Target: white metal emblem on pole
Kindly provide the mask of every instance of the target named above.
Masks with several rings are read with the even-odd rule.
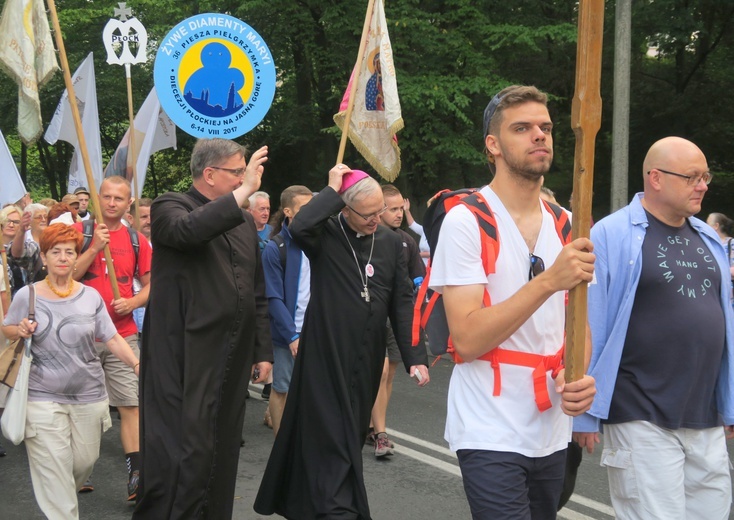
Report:
[[[120,19],[111,18],[103,30],[103,39],[107,54],[107,64],[125,65],[127,89],[129,125],[128,161],[132,163],[132,169],[134,196],[136,200],[140,197],[140,191],[138,187],[137,162],[135,143],[135,137],[134,116],[131,81],[131,65],[147,62],[147,31],[140,21],[132,15],[132,10],[122,1],[114,11],[114,15]],[[139,227],[139,204],[135,203],[135,227]],[[131,46],[137,51],[134,53]]]

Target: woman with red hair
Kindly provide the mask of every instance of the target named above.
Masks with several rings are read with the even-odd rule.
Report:
[[[36,322],[28,321],[29,291],[25,286],[16,294],[2,326],[2,332],[10,339],[32,337],[33,362],[30,370],[25,439],[35,496],[42,511],[49,518],[79,519],[77,491],[89,476],[99,455],[101,435],[111,424],[103,370],[95,349],[95,337],[106,342],[111,351],[138,374],[139,362],[126,342],[117,332],[98,292],[94,289],[74,281],[71,275],[82,247],[83,237],[79,231],[59,222],[44,229],[40,237],[41,258],[49,273],[45,280],[34,284],[36,296]]]

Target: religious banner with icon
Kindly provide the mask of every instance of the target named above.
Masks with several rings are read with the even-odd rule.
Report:
[[[338,113],[334,115],[334,121],[379,175],[389,182],[395,181],[401,169],[400,151],[397,141],[396,133],[404,127],[398,94],[396,72],[393,60],[393,54],[382,0],[371,0],[372,11],[367,13],[367,22],[362,37],[364,46],[358,58],[342,100]],[[341,157],[337,156],[337,162],[341,162]]]
[[[248,132],[260,123],[267,113],[274,97],[276,80],[275,66],[269,48],[257,32],[244,22],[224,14],[207,13],[194,16],[177,24],[160,43],[154,67],[154,83],[163,109],[179,128],[196,137],[213,138],[235,138]]]

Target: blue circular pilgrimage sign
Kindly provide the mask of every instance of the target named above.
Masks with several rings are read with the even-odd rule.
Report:
[[[236,138],[250,131],[262,121],[271,106],[275,94],[276,72],[271,52],[259,34],[247,24],[233,17],[224,14],[208,13],[194,16],[178,23],[159,45],[154,67],[154,79],[156,91],[162,107],[177,126],[189,134],[201,138]]]

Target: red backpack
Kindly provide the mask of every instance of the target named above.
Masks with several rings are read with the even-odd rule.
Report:
[[[496,219],[486,200],[477,188],[455,190],[443,190],[436,194],[424,217],[423,228],[432,254],[426,269],[426,274],[415,301],[412,334],[412,346],[417,346],[420,340],[421,330],[425,332],[431,353],[437,356],[434,365],[442,354],[449,353],[454,361],[458,363],[464,362],[455,351],[450,337],[442,295],[429,289],[432,259],[439,239],[441,226],[446,215],[451,209],[460,204],[467,208],[476,218],[481,238],[481,256],[485,274],[495,273],[495,263],[499,255],[500,241]],[[564,349],[563,345],[555,355],[547,356],[495,348],[477,359],[491,362],[495,374],[493,395],[500,395],[501,381],[499,363],[506,363],[527,366],[535,369],[533,375],[537,407],[543,412],[551,406],[547,393],[545,378],[545,372],[552,369],[554,378],[562,366]],[[543,201],[544,206],[553,218],[556,231],[563,245],[568,244],[571,240],[571,225],[567,212],[557,205]],[[491,298],[486,289],[483,298],[483,304],[486,308],[491,305]]]

